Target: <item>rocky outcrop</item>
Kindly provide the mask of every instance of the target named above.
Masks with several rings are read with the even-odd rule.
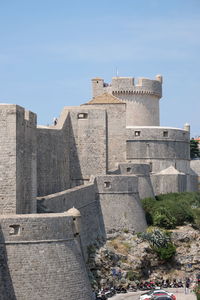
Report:
[[[97,288],[107,286],[105,285],[120,284],[127,285],[137,280],[152,279],[171,279],[175,278],[184,279],[186,276],[193,277],[200,272],[200,231],[192,228],[190,225],[180,227],[172,231],[171,238],[176,248],[176,255],[168,262],[160,260],[158,256],[150,246],[148,242],[144,241],[139,237],[128,232],[119,232],[111,235],[105,244],[97,249],[96,247],[91,247],[88,263],[90,277],[93,287]]]

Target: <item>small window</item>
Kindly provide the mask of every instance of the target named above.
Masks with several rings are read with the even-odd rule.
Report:
[[[150,170],[150,172],[152,172],[153,166],[152,162],[149,162]]]
[[[20,235],[20,225],[10,225],[9,227],[10,231],[9,229],[9,235]]]
[[[129,166],[127,169],[127,173],[130,173],[131,172],[131,168]]]
[[[135,131],[135,136],[140,136],[140,134],[141,132],[139,131]]]
[[[111,187],[111,183],[107,181],[108,182],[104,182],[104,188],[110,188]]]
[[[168,137],[168,131],[163,131],[163,137]]]
[[[78,115],[78,119],[87,119],[88,118],[88,114],[86,113],[79,113]]]
[[[98,84],[98,81],[97,82]]]

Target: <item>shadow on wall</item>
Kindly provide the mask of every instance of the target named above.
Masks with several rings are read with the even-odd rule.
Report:
[[[75,136],[76,133],[74,132],[70,115],[70,112],[68,115],[69,139],[69,143],[70,147],[69,152],[69,169],[70,175],[71,187],[78,186],[82,184],[83,184],[83,175],[82,175],[80,163],[78,150],[77,146],[77,142]],[[78,135],[77,138],[78,140]]]
[[[17,299],[15,295],[14,286],[13,288],[12,280],[9,269],[8,265],[8,261],[6,247],[4,238],[3,233],[1,227],[0,228],[0,299],[3,300],[15,300]]]
[[[68,126],[69,122],[69,113],[61,124],[54,128],[51,127],[47,128],[37,128],[37,195],[40,196],[51,194],[65,190],[70,188],[70,179],[69,156],[69,130]]]
[[[96,179],[94,182],[87,185],[78,186],[56,194],[42,197],[38,197],[37,202],[37,213],[59,213],[67,211],[73,207],[79,210],[81,215],[81,240],[84,252],[84,256],[87,257],[87,247],[91,245],[96,245],[100,244],[104,242],[106,238],[104,219],[100,203],[97,186],[96,185]]]

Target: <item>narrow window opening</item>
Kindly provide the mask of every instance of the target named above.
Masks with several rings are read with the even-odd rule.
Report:
[[[127,169],[127,173],[130,173],[131,172],[131,168],[129,166]]]
[[[108,182],[104,182],[104,188],[110,188],[111,187],[111,183],[107,181]]]
[[[87,119],[88,118],[88,114],[86,113],[79,113],[77,117],[79,118],[77,119]]]
[[[20,225],[10,225],[9,228],[9,235],[20,235]]]
[[[135,136],[140,136],[140,134],[141,132],[139,131],[135,131]]]
[[[164,137],[168,137],[168,131],[163,131],[163,135]]]
[[[153,166],[152,162],[149,163],[150,168],[150,172],[152,172]]]

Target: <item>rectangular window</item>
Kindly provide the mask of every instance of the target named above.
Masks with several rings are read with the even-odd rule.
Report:
[[[131,172],[131,168],[129,166],[127,169],[127,173],[130,173]]]
[[[168,131],[163,131],[163,137],[168,137]]]
[[[140,136],[140,134],[141,132],[139,131],[135,131],[135,136]]]
[[[20,225],[10,225],[9,228],[9,235],[20,235]]]
[[[111,183],[109,182],[104,182],[104,188],[110,188],[111,187]]]
[[[79,113],[77,117],[79,118],[77,119],[87,119],[88,118],[88,114],[86,113]]]

